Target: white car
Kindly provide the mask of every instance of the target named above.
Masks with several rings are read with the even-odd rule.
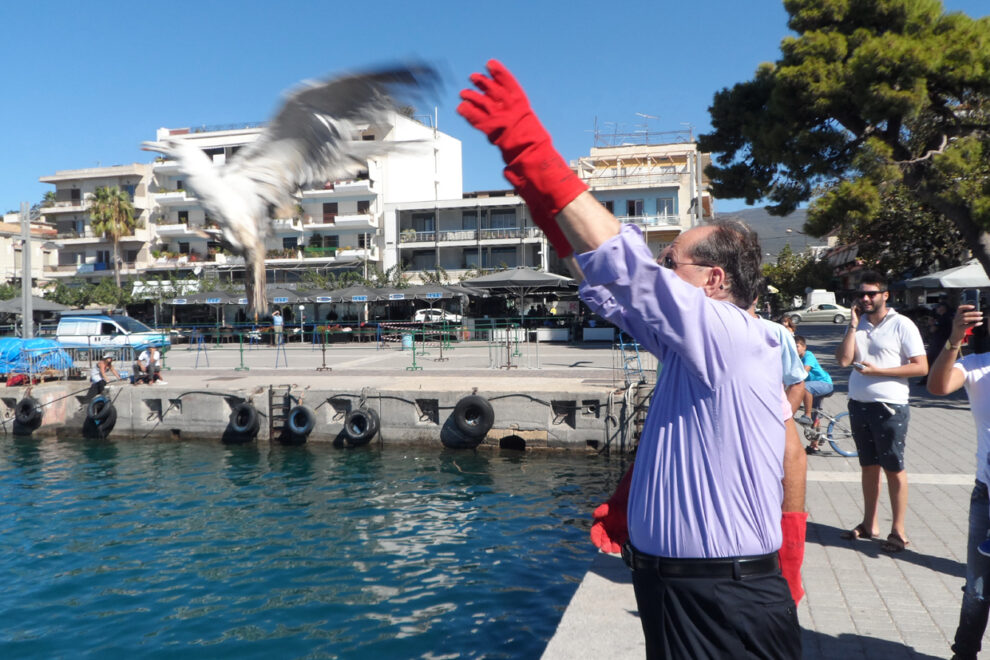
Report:
[[[460,324],[462,319],[461,315],[454,314],[440,309],[431,309],[421,309],[416,311],[413,318],[414,322],[427,323],[435,323],[446,322],[452,324]]]
[[[830,321],[836,324],[840,324],[845,322],[851,318],[851,312],[849,308],[832,303],[822,303],[805,308],[789,311],[784,314],[797,324],[806,321]]]

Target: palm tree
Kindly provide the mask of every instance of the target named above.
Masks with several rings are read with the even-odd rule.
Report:
[[[119,268],[119,241],[122,236],[131,235],[137,223],[134,217],[134,210],[129,194],[116,186],[111,187],[99,187],[95,191],[90,208],[91,223],[94,233],[113,240],[113,263],[116,285],[120,289],[121,283]]]

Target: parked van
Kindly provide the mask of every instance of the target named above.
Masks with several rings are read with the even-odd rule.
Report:
[[[144,324],[132,318],[123,315],[95,313],[91,311],[65,312],[61,315],[56,332],[56,340],[66,348],[114,348],[129,347],[138,350],[151,346],[166,347],[171,344],[167,334],[153,330]]]

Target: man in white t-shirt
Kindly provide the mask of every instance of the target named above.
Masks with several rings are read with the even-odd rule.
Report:
[[[976,481],[970,500],[966,576],[959,623],[952,648],[955,658],[977,658],[990,613],[990,558],[980,553],[977,548],[990,534],[990,499],[987,486],[990,482],[990,466],[987,461],[990,454],[990,352],[974,353],[956,360],[964,337],[968,329],[980,326],[973,333],[974,338],[986,339],[982,313],[972,305],[961,305],[955,315],[948,340],[939,352],[928,376],[927,388],[934,395],[947,395],[965,386],[977,430]]]
[[[886,277],[874,271],[867,271],[862,274],[851,310],[851,323],[835,353],[839,366],[854,366],[849,381],[849,413],[853,436],[859,454],[864,500],[864,514],[862,522],[841,536],[848,539],[869,539],[879,535],[878,508],[882,470],[887,479],[892,511],[892,530],[881,547],[888,552],[900,552],[909,544],[904,527],[908,496],[908,485],[904,462],[904,449],[910,415],[908,378],[925,376],[928,371],[926,352],[920,332],[912,321],[886,305],[888,297]]]

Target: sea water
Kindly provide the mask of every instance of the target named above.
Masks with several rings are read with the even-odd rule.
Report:
[[[596,456],[366,447],[350,451],[314,444],[296,447],[198,442],[105,441],[0,438],[0,656],[6,658],[538,658],[596,551],[587,539],[591,511],[613,488],[625,465]]]

